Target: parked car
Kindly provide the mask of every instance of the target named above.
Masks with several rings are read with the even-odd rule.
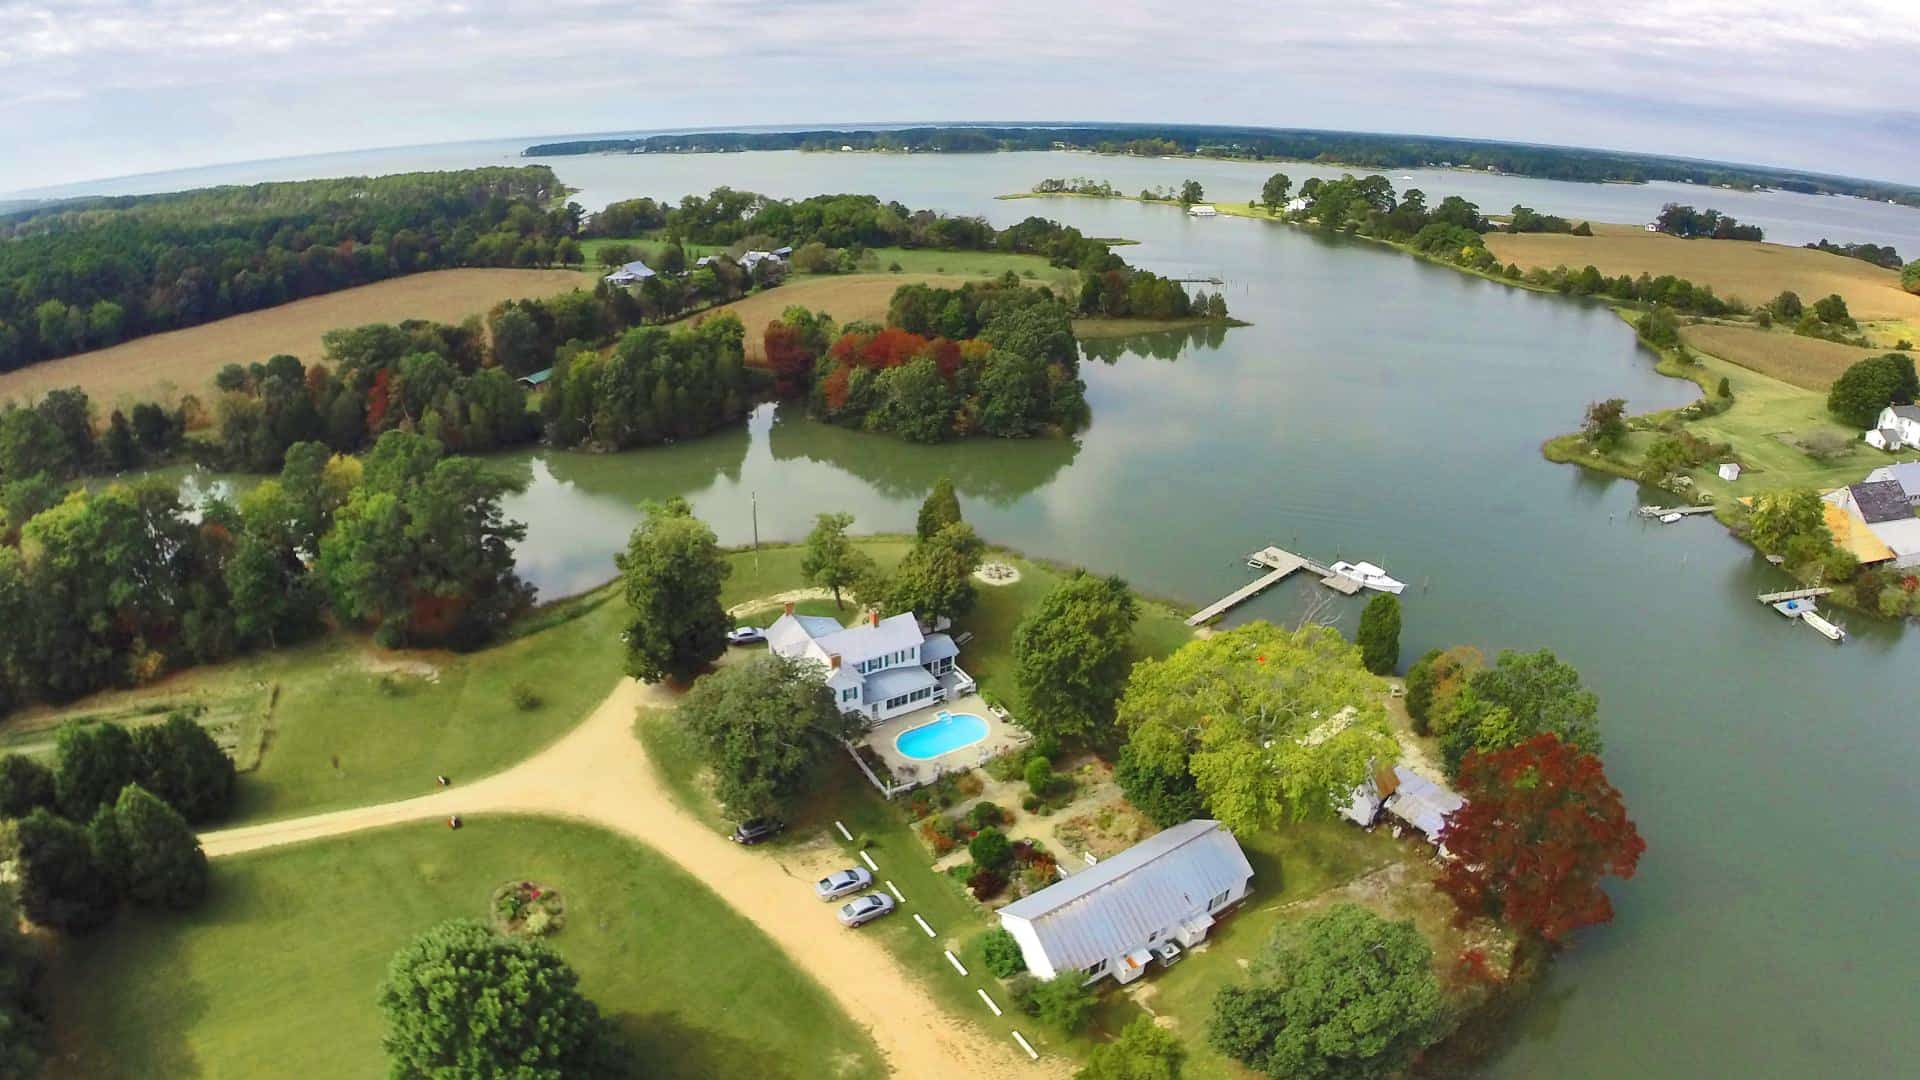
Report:
[[[736,646],[743,646],[765,642],[765,634],[761,629],[749,626],[741,626],[730,630],[727,635],[727,639],[730,644]]]
[[[839,922],[848,927],[856,927],[892,912],[896,905],[891,896],[883,893],[871,893],[841,906],[838,914]]]
[[[1170,967],[1179,962],[1183,954],[1181,947],[1174,941],[1168,940],[1152,947],[1151,951],[1163,967]]]
[[[856,867],[840,870],[821,879],[816,884],[816,894],[824,901],[830,901],[872,885],[872,875],[865,869]]]
[[[784,829],[784,822],[770,818],[760,818],[744,822],[737,826],[730,837],[734,842],[749,845],[756,844],[769,839]]]

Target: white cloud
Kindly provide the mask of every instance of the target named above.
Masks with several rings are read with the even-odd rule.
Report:
[[[1559,0],[1303,0],[1275,5],[1109,0],[894,0],[439,0],[241,4],[180,0],[0,0],[0,139],[34,151],[0,158],[0,189],[260,155],[499,135],[712,125],[996,119],[1180,120],[1413,131],[1588,144],[1799,165],[1897,178],[1920,173],[1916,104],[1905,86],[1920,39],[1920,2],[1898,0],[1617,0],[1605,6]]]

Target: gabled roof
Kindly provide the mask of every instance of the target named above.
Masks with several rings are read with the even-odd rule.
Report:
[[[957,657],[959,651],[958,647],[950,636],[944,633],[927,634],[921,644],[919,659],[922,664],[929,664],[942,659]]]
[[[1386,809],[1419,830],[1430,840],[1436,840],[1444,825],[1446,816],[1466,804],[1460,795],[1402,766],[1396,766],[1394,772],[1398,783],[1396,791],[1385,800]]]
[[[1850,485],[1848,489],[1858,513],[1868,524],[1914,518],[1913,509],[1907,500],[1905,490],[1897,480],[1863,482]]]
[[[529,386],[538,386],[548,381],[551,377],[553,369],[550,367],[519,377],[518,381]]]
[[[1920,405],[1893,405],[1888,407],[1896,417],[1920,422]]]
[[[853,664],[889,653],[920,645],[924,639],[913,613],[903,613],[880,621],[877,625],[862,623],[816,637],[816,644],[827,653],[841,655],[844,664]]]
[[[1242,885],[1254,873],[1235,839],[1217,820],[1197,819],[1169,828],[1115,856],[1001,909],[1002,919],[1027,921],[1056,971],[1085,967],[1145,945],[1149,934],[1167,929],[1178,921],[1204,911],[1209,898]]]
[[[1868,482],[1893,481],[1900,483],[1910,500],[1920,496],[1920,461],[1911,461],[1882,466],[1871,471],[1864,479]],[[1883,433],[1889,435],[1895,434],[1883,428]]]

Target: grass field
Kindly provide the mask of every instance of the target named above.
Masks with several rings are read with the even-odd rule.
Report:
[[[422,319],[456,323],[507,299],[545,297],[592,284],[595,277],[573,270],[457,269],[416,274],[311,298],[31,366],[0,375],[0,398],[32,399],[50,389],[79,385],[103,409],[190,392],[206,399],[213,376],[228,363],[252,364],[278,354],[291,354],[311,363],[321,356],[321,337],[326,331],[370,323]]]
[[[271,701],[258,768],[242,775],[233,822],[265,820],[396,799],[432,791],[439,773],[463,783],[509,766],[556,739],[590,713],[624,674],[620,637],[626,606],[611,589],[528,616],[522,636],[477,653],[383,652],[357,634],[335,634],[311,643],[190,670],[145,690],[96,695],[64,710],[41,710],[8,719],[0,737],[44,742],[52,726],[67,717],[105,718],[175,707],[204,706],[215,716]],[[524,682],[542,699],[531,711],[513,705],[510,690]]]
[[[302,1071],[336,1077],[385,1076],[376,993],[392,954],[414,935],[445,918],[485,917],[491,891],[506,880],[531,880],[559,890],[568,908],[565,926],[548,940],[582,976],[582,989],[621,1027],[649,1077],[878,1077],[885,1074],[871,1041],[757,929],[691,876],[645,847],[586,826],[532,818],[474,817],[456,834],[434,821],[217,861],[207,904],[186,915],[126,916],[105,932],[65,943],[49,978],[60,1058],[51,1074],[74,1076],[270,1076]]]
[[[1794,334],[1783,329],[1763,330],[1756,327],[1709,323],[1682,326],[1680,335],[1689,348],[1714,355],[1801,388],[1824,393],[1847,368],[1862,359],[1883,354],[1888,350],[1856,347]]]
[[[1844,297],[1854,318],[1865,320],[1914,320],[1920,317],[1920,298],[1899,288],[1898,273],[1855,259],[1810,249],[1747,241],[1684,240],[1632,226],[1594,223],[1595,237],[1537,233],[1529,234],[1489,233],[1486,246],[1504,263],[1517,263],[1524,268],[1566,266],[1576,269],[1592,264],[1607,275],[1669,274],[1712,287],[1722,298],[1737,298],[1751,305],[1764,304],[1783,290],[1796,291],[1806,303],[1835,292]]]

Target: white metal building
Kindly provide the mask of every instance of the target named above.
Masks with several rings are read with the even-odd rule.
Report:
[[[1078,971],[1090,982],[1110,975],[1123,985],[1141,976],[1152,959],[1151,948],[1170,940],[1187,947],[1204,940],[1219,913],[1246,896],[1254,872],[1233,836],[1218,820],[1195,819],[1168,829],[1114,856],[1000,910],[1001,925],[1019,942],[1029,971],[1043,980]]]

